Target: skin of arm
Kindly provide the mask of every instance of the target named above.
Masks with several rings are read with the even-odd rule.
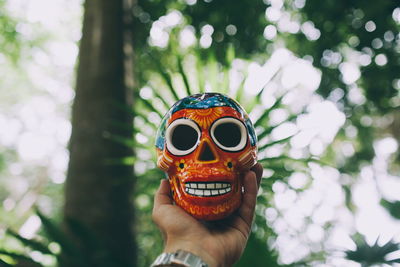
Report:
[[[198,256],[206,262],[209,267],[220,267],[231,266],[239,259],[243,252],[247,242],[250,232],[255,210],[257,194],[263,170],[261,164],[257,164],[250,170],[242,174],[244,191],[242,203],[238,210],[232,215],[223,220],[212,222],[199,221],[191,216],[178,206],[174,205],[170,192],[169,182],[166,179],[162,180],[159,188],[155,195],[153,211],[152,218],[162,233],[164,241],[164,252],[175,252],[180,249],[190,252]]]

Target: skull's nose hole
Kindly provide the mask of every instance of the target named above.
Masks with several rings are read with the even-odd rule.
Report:
[[[200,154],[198,160],[201,161],[211,161],[216,159],[216,157],[212,151],[208,143],[204,143],[204,145],[202,146]]]

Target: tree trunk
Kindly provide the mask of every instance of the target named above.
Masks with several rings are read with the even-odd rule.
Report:
[[[79,262],[77,258],[65,256],[63,265],[70,267],[81,266],[134,266],[136,259],[135,245],[133,231],[133,208],[131,200],[133,189],[133,167],[116,163],[119,159],[133,155],[133,150],[110,139],[114,136],[132,139],[132,116],[124,109],[132,105],[130,99],[132,83],[131,40],[127,40],[128,33],[127,14],[131,14],[128,2],[121,0],[86,0],[83,27],[83,33],[80,45],[79,63],[77,76],[76,93],[72,111],[72,133],[70,143],[70,159],[65,189],[65,203],[64,214],[67,234],[74,239],[77,250],[81,252],[85,263]],[[88,230],[87,236],[76,230],[83,227]],[[71,221],[75,222],[75,227],[71,227]]]

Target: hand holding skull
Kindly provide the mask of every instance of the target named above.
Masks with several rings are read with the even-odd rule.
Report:
[[[173,204],[173,200],[171,195],[170,186],[167,180],[162,180],[159,188],[155,196],[153,212],[153,219],[160,229],[163,235],[165,243],[164,252],[173,252],[182,249],[190,252],[200,257],[207,263],[209,267],[222,266],[232,266],[240,257],[245,247],[250,231],[256,203],[256,198],[262,174],[262,168],[260,164],[256,164],[250,171],[244,173],[242,177],[244,190],[243,197],[240,207],[231,216],[219,221],[199,221],[178,206]]]
[[[252,124],[246,112],[236,101],[224,95],[216,93],[205,93],[186,97],[174,104],[164,117],[159,129],[156,140],[157,158],[157,166],[167,173],[168,180],[163,180],[155,197],[153,213],[153,219],[163,233],[165,244],[165,252],[175,252],[179,250],[184,250],[199,256],[208,263],[209,267],[220,266],[230,266],[239,259],[245,247],[249,235],[256,202],[257,193],[262,173],[262,165],[256,164],[257,156],[256,135]]]

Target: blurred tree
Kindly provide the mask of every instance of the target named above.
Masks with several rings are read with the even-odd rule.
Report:
[[[126,138],[131,138],[132,115],[124,110],[132,104],[129,92],[132,86],[132,68],[130,43],[129,22],[129,1],[87,0],[85,4],[85,10],[77,76],[76,93],[72,114],[72,134],[70,142],[70,160],[65,188],[65,219],[79,222],[94,235],[97,241],[107,249],[103,251],[98,251],[82,236],[74,235],[74,229],[67,223],[68,232],[76,242],[77,247],[83,252],[87,258],[86,266],[133,266],[135,262],[135,246],[132,228],[133,220],[132,196],[133,184],[133,169],[131,165],[123,164],[121,159],[131,156],[133,149],[113,141],[113,137]],[[70,257],[65,259],[64,266],[78,266],[75,259]]]

